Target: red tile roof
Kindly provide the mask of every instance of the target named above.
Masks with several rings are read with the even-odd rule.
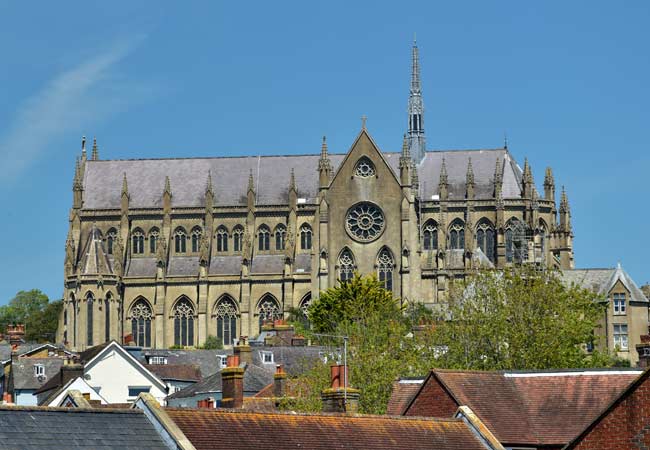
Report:
[[[394,382],[389,400],[387,406],[386,414],[391,415],[402,415],[405,409],[420,389],[424,380],[425,379],[420,378],[418,379],[401,379]]]
[[[623,392],[626,387],[638,377],[639,371],[571,371],[518,373],[433,370],[424,384],[439,382],[458,404],[470,407],[502,444],[557,445],[564,445],[576,436],[609,404]],[[426,415],[431,406],[418,393],[406,410],[406,415]]]
[[[146,368],[155,374],[160,378],[164,380],[177,380],[198,382],[202,379],[199,365],[171,364],[153,364],[151,365],[145,365]]]
[[[461,419],[400,418],[381,416],[350,416],[340,415],[280,413],[259,413],[214,409],[198,409],[166,408],[165,411],[198,450],[245,450],[267,448],[299,448],[315,450],[347,449],[380,450],[384,449],[407,450],[429,449],[434,450],[486,450],[478,438]]]

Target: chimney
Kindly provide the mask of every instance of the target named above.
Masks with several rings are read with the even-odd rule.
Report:
[[[240,361],[239,355],[235,354],[227,357],[227,367],[221,370],[222,384],[222,395],[221,406],[225,408],[241,408],[243,405],[243,384],[244,368],[239,367]]]
[[[286,396],[286,391],[287,375],[283,368],[283,365],[279,364],[276,367],[276,371],[274,375],[274,397],[278,398]]]
[[[250,346],[248,343],[248,336],[241,336],[237,344],[233,350],[234,355],[238,356],[240,361],[249,365],[252,364],[252,351]]]
[[[7,330],[6,334],[10,345],[18,345],[24,342],[25,328],[25,324],[18,324],[14,325],[7,326]]]
[[[80,377],[83,378],[84,374],[84,367],[80,364],[76,364],[69,360],[66,360],[60,370],[61,376],[61,385],[65,385],[69,381]]]
[[[209,397],[204,399],[197,402],[197,407],[201,409],[213,409],[214,407],[214,399]]]
[[[323,406],[323,412],[330,413],[346,413],[355,414],[358,410],[358,406],[360,394],[360,390],[349,387],[346,367],[342,365],[330,365],[331,377],[331,387],[322,391],[321,395]]]
[[[650,335],[640,335],[641,344],[636,344],[636,348],[639,358],[638,366],[642,369],[647,369],[650,365]]]

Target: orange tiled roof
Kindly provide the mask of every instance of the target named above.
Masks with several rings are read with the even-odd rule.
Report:
[[[386,413],[389,415],[402,415],[410,402],[417,393],[422,385],[424,379],[420,378],[418,379],[401,379],[394,382],[388,404]]]
[[[485,450],[477,437],[461,419],[400,418],[381,416],[358,416],[282,413],[257,413],[233,410],[166,408],[166,412],[198,450],[245,450],[265,448],[300,448],[316,450],[346,449],[443,450]]]

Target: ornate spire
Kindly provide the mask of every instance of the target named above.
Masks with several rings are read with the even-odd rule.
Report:
[[[443,157],[440,171],[439,184],[448,184],[448,177],[446,167],[445,158]]]
[[[326,136],[324,136],[322,137],[321,156],[320,155],[321,160],[323,160],[328,159],[328,149],[327,145]]]
[[[208,175],[206,183],[205,195],[212,195],[214,194],[212,180],[211,176],[211,172],[209,169],[208,174]]]
[[[468,161],[467,171],[466,176],[466,183],[467,185],[472,184],[472,186],[475,182],[474,174],[473,169],[471,157],[470,157]]]
[[[289,190],[292,191],[296,191],[296,185],[295,178],[294,169],[292,166],[290,174]]]
[[[399,166],[400,168],[409,167],[413,164],[411,159],[410,152],[407,138],[405,133],[403,136],[403,142],[401,154],[399,162]]]
[[[421,89],[418,47],[414,39],[412,50],[412,60],[411,75],[410,92],[408,104],[408,143],[411,156],[415,163],[419,163],[425,156],[425,138],[423,121],[423,116],[424,110]]]
[[[92,149],[91,160],[98,160],[98,149],[96,137],[94,137],[93,140],[93,145]]]
[[[528,183],[532,183],[533,180],[532,173],[530,166],[528,162],[527,158],[525,158],[523,173],[523,178],[524,182]]]
[[[84,136],[82,136],[82,143],[81,150],[82,158],[84,158],[85,159],[87,155],[86,150],[86,137]]]
[[[126,172],[123,173],[122,188],[121,195],[124,196],[129,197],[128,185],[127,180]]]
[[[163,194],[166,194],[170,196],[170,197],[172,196],[172,192],[171,187],[169,176],[166,176],[165,179],[165,184]]]
[[[545,200],[555,201],[555,185],[554,178],[551,167],[547,167],[545,172],[544,185],[544,196]]]
[[[560,203],[560,213],[570,212],[570,208],[567,195],[564,186],[562,186],[561,200]]]
[[[321,153],[318,165],[319,177],[319,185],[320,189],[324,189],[328,186],[330,181],[330,177],[332,170],[328,153],[328,149],[325,135],[322,139]]]
[[[249,172],[248,185],[248,192],[255,192],[253,175],[253,171],[251,168]]]
[[[78,157],[76,158],[75,167],[75,172],[73,180],[73,190],[79,190],[82,188],[81,171],[80,161]]]

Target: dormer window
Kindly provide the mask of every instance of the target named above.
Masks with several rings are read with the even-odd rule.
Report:
[[[152,365],[166,365],[167,363],[167,358],[163,356],[150,356],[149,359],[149,364]]]
[[[260,357],[261,361],[265,364],[273,364],[274,362],[274,356],[272,352],[270,351],[260,351]]]
[[[34,367],[34,376],[36,377],[43,376],[45,375],[45,371],[44,366],[43,364],[35,364]]]
[[[226,368],[227,366],[227,356],[225,355],[217,355],[217,359],[219,367],[222,369]]]
[[[367,178],[375,176],[376,172],[375,168],[373,164],[367,157],[362,157],[358,162],[355,168],[355,173],[354,171],[355,176],[362,178]]]

